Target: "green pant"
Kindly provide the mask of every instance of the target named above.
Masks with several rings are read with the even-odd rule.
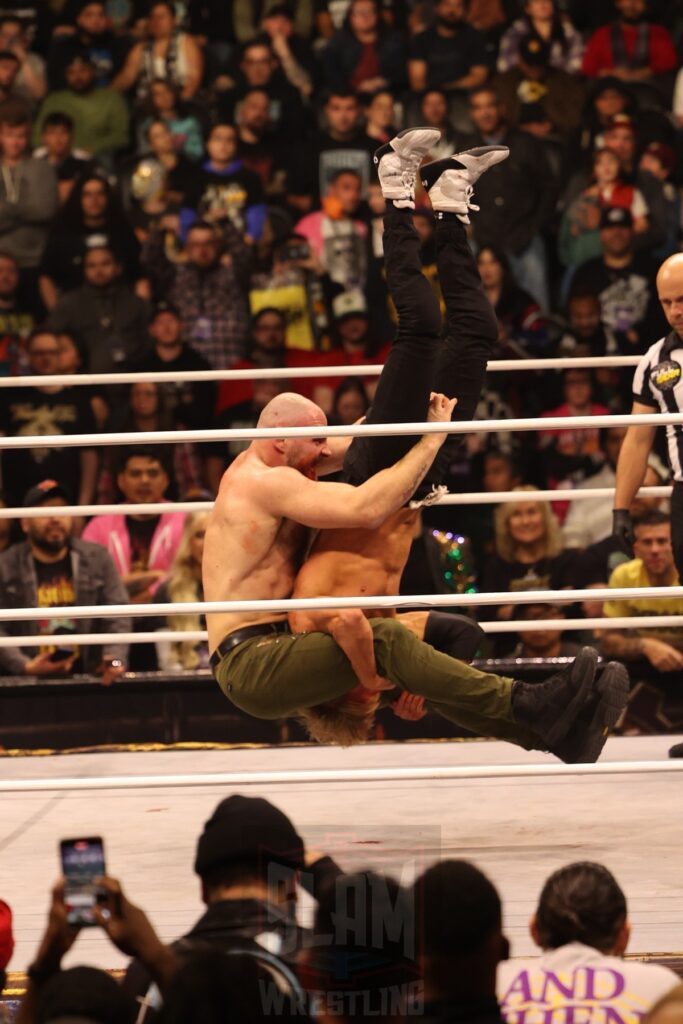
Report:
[[[257,718],[274,719],[296,715],[305,709],[339,698],[357,685],[358,681],[347,658],[330,635],[320,632],[302,634],[281,634],[256,637],[237,646],[222,659],[214,673],[223,692],[237,707]],[[424,697],[430,709],[476,734],[508,740],[528,749],[542,748],[542,742],[533,732],[514,721],[511,709],[512,680],[480,671],[435,650],[393,619],[370,619],[378,673],[395,684],[397,688]]]

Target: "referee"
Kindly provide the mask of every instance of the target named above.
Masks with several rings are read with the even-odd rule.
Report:
[[[651,346],[638,365],[634,374],[632,414],[636,415],[651,414],[656,408],[665,413],[683,413],[683,253],[677,253],[666,260],[659,270],[656,283],[659,299],[672,332]],[[634,537],[629,509],[644,479],[648,458],[657,430],[656,425],[630,425],[618,459],[613,516],[613,533],[625,550],[631,551]],[[683,580],[683,424],[667,424],[666,429],[668,461],[674,480],[671,504],[672,542],[674,559],[679,576]]]

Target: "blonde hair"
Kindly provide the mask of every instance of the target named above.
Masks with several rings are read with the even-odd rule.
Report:
[[[496,552],[504,560],[510,562],[516,561],[517,542],[512,538],[509,528],[509,522],[511,517],[520,506],[521,502],[507,502],[497,507],[494,515]],[[560,554],[563,549],[563,543],[559,523],[549,503],[529,499],[541,509],[544,523],[544,536],[545,548],[544,557],[552,558]],[[514,487],[513,491],[535,491],[534,487],[527,485]]]
[[[374,721],[379,699],[369,703],[343,699],[341,702],[336,701],[306,709],[301,712],[300,720],[307,730],[309,737],[319,743],[336,743],[344,747],[366,742],[369,737]]]
[[[198,596],[198,584],[196,572],[196,565],[191,552],[191,542],[195,534],[208,523],[209,512],[198,512],[189,515],[184,525],[183,533],[172,565],[167,587],[170,600],[174,603],[197,601]],[[173,651],[184,668],[193,669],[199,665],[199,658],[195,641],[182,641],[171,644]],[[173,628],[182,631],[195,631],[203,629],[204,625],[199,615],[173,615]]]

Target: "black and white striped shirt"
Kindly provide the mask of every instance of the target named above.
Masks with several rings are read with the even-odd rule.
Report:
[[[659,409],[666,413],[676,413],[683,412],[683,342],[675,332],[671,333],[651,346],[636,368],[633,383],[633,397],[636,402]],[[675,481],[683,482],[683,424],[667,424],[666,429],[668,456],[670,465]]]

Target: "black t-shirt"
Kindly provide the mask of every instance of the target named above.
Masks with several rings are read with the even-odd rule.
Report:
[[[591,293],[598,297],[601,305],[601,318],[604,325],[614,331],[621,340],[620,348],[633,354],[644,351],[656,339],[666,333],[668,329],[658,301],[655,286],[655,268],[647,258],[637,255],[630,264],[622,268],[612,268],[607,266],[601,257],[589,260],[578,266],[572,279],[571,292],[577,294]],[[623,340],[628,331],[635,331],[639,338],[639,344],[633,345]]]
[[[150,551],[154,534],[160,519],[159,515],[144,519],[136,519],[126,515],[126,527],[130,538],[131,552],[130,572],[144,572],[149,566]]]
[[[567,550],[552,558],[543,558],[531,564],[505,560],[497,555],[491,556],[485,567],[480,588],[481,592],[491,592],[514,593],[533,590],[562,589],[572,584],[571,573],[576,554]]]
[[[323,195],[333,174],[340,169],[351,169],[360,175],[363,195],[366,195],[372,167],[372,156],[378,143],[360,130],[352,137],[345,141],[338,141],[325,132],[319,133],[313,141],[305,145],[289,147],[286,158],[287,192],[296,195],[310,195],[315,198]]]
[[[597,583],[607,584],[613,571],[618,565],[631,560],[629,555],[624,552],[616,538],[612,536],[608,537],[587,547],[583,552],[577,554],[572,570],[571,577],[572,586],[578,589],[583,589]]]
[[[211,425],[215,403],[216,385],[212,382],[189,382],[180,381],[172,383],[162,383],[158,385],[167,398],[167,405],[173,416],[175,426],[190,429],[204,429]],[[161,359],[155,349],[134,363],[126,364],[125,369],[137,372],[181,372],[211,369],[210,365],[202,356],[189,346],[185,344],[176,358],[166,361]]]
[[[195,210],[201,219],[218,211],[223,218],[231,221],[241,234],[247,230],[245,212],[248,208],[264,201],[263,191],[260,180],[255,173],[243,167],[239,166],[229,173],[223,174],[207,169],[195,172],[195,182],[194,187],[187,196],[185,204]]]
[[[39,302],[17,297],[11,305],[0,307],[0,376],[11,376],[16,375],[20,372],[22,348],[24,342],[34,328],[41,320],[43,314]]]
[[[10,388],[5,391],[0,406],[0,430],[7,436],[49,435],[95,433],[96,427],[89,399],[82,387],[65,388],[54,394],[44,393],[35,388]],[[4,450],[1,457],[3,486],[13,504],[21,504],[25,493],[32,486],[48,478],[56,479],[77,501],[80,485],[80,449],[76,447],[37,447],[28,449]]]
[[[48,609],[55,607],[73,606],[76,602],[76,593],[70,551],[63,558],[56,562],[44,562],[34,558],[34,565],[37,581],[37,607]],[[44,635],[51,635],[50,646],[43,648],[70,647],[78,655],[78,648],[69,643],[68,633],[77,632],[77,620],[70,618],[57,618],[48,616],[38,621],[39,632]],[[73,666],[72,671],[76,672],[81,670],[80,660]]]
[[[116,36],[112,31],[106,31],[99,36],[86,39],[79,34],[55,39],[50,50],[48,64],[48,77],[51,90],[63,89],[66,85],[65,73],[68,66],[76,55],[87,54],[96,71],[95,85],[105,87],[109,85],[122,66],[130,46],[126,39]]]
[[[441,36],[434,26],[416,35],[413,41],[410,54],[410,59],[427,62],[427,88],[437,88],[458,80],[467,75],[474,66],[484,66],[488,63],[483,39],[480,33],[466,24],[462,24],[454,37]]]
[[[96,245],[110,247],[122,265],[125,279],[131,284],[141,276],[139,256],[140,246],[132,228],[125,218],[105,226],[94,228],[70,228],[58,220],[54,222],[49,234],[41,266],[41,273],[52,279],[61,291],[69,291],[80,287],[83,282],[83,260],[88,249]]]

